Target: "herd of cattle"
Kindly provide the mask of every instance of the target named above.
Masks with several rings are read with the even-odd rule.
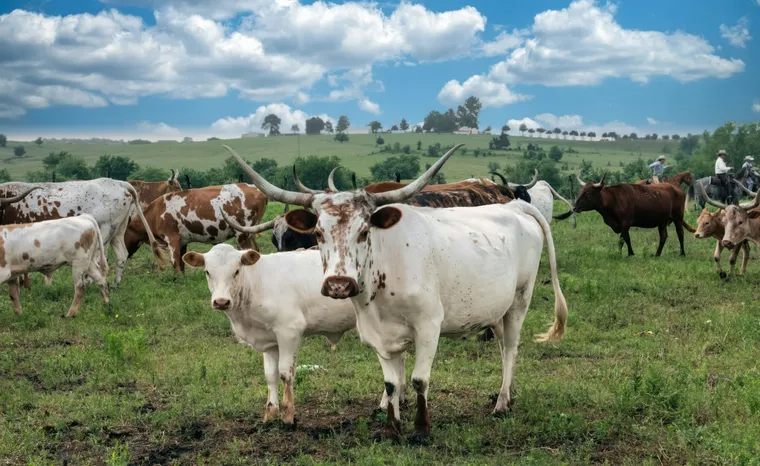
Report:
[[[740,250],[744,252],[741,273],[745,271],[750,241],[760,244],[760,196],[742,205],[725,205],[708,198],[699,185],[701,198],[720,209],[713,214],[704,208],[695,230],[684,221],[685,195],[680,183],[692,184],[690,173],[680,174],[661,184],[621,184],[607,187],[604,176],[599,182],[582,182],[578,198],[571,204],[536,174],[527,186],[474,178],[451,184],[427,185],[461,144],[452,148],[413,183],[383,182],[341,193],[334,185],[332,171],[325,191],[305,187],[292,170],[298,192],[286,191],[266,181],[229,147],[225,146],[252,182],[183,190],[174,171],[166,182],[120,181],[110,179],[34,184],[15,182],[0,184],[0,283],[6,283],[16,313],[20,314],[19,287],[30,287],[28,273],[41,272],[49,283],[56,268],[71,265],[76,294],[66,317],[75,317],[88,284],[98,283],[104,302],[108,302],[107,244],[113,248],[115,260],[114,289],[120,284],[126,262],[144,242],[149,244],[156,264],[162,269],[167,258],[180,274],[186,265],[205,270],[213,308],[225,312],[236,337],[263,354],[268,394],[264,420],[280,416],[286,425],[295,422],[294,379],[298,350],[304,337],[323,334],[334,346],[345,332],[356,327],[361,340],[376,350],[385,380],[380,406],[388,412],[383,435],[396,438],[401,432],[399,404],[406,398],[405,352],[412,345],[416,346],[412,382],[417,404],[413,439],[423,441],[431,434],[427,398],[431,371],[439,337],[463,337],[485,330],[500,343],[503,381],[493,413],[505,413],[511,402],[512,376],[522,324],[530,304],[545,240],[547,246],[555,300],[555,320],[536,341],[557,341],[564,335],[568,309],[558,279],[555,250],[549,223],[585,211],[597,210],[633,256],[629,228],[659,228],[660,241],[656,255],[661,255],[670,222],[674,224],[683,256],[683,228],[695,233],[695,238],[716,238],[715,262],[721,278],[720,255],[724,247],[732,249],[730,276]],[[277,254],[259,255],[255,235],[270,229]],[[260,223],[269,199],[285,203],[285,212],[272,221]],[[208,253],[186,252],[191,242],[215,244]],[[553,216],[554,199],[570,206],[566,214]],[[277,393],[280,379],[285,385],[281,404]],[[264,293],[274,289],[288,289],[287,293]],[[234,237],[238,248],[224,243]]]

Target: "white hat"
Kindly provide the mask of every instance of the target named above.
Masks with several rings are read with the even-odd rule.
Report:
[[[664,155],[660,155],[657,160],[664,160],[667,158]]]
[[[754,161],[754,160],[753,156],[749,155],[744,158],[745,161]]]

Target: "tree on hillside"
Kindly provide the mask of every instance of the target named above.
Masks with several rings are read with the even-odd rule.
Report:
[[[681,139],[680,140],[680,149],[682,153],[688,154],[692,154],[696,150],[699,145],[699,136],[690,134]]]
[[[566,140],[569,133],[566,129],[565,131],[562,132],[563,138]]]
[[[654,133],[652,133],[651,138],[653,140],[658,140],[658,134]]]
[[[404,155],[390,157],[370,167],[370,171],[375,181],[384,181],[396,179],[395,178],[397,172],[402,179],[412,179],[416,178],[420,170],[419,155]]]
[[[670,137],[674,140],[680,140],[680,136],[678,134],[674,134]]]
[[[418,140],[417,145],[417,150],[421,150],[422,148],[422,141],[420,140]]]
[[[108,177],[119,180],[125,181],[129,178],[131,174],[139,170],[138,164],[128,157],[124,156],[112,156],[107,154],[99,157],[92,170],[93,175],[101,177]],[[61,162],[62,157],[59,157],[59,165]],[[48,157],[53,156],[52,152]]]
[[[43,143],[43,139],[40,137],[39,137],[35,140],[35,144],[38,144],[36,145],[41,146]]]
[[[376,133],[382,129],[382,124],[378,121],[372,121],[366,126],[370,127],[372,133]]]
[[[587,136],[592,139],[597,137],[595,132],[589,132],[588,131]]]
[[[561,149],[557,146],[552,146],[548,155],[548,157],[556,162],[559,162],[563,156],[563,153]]]
[[[579,134],[579,132],[575,130],[571,130],[569,134],[571,135],[574,141]]]
[[[325,123],[325,128],[324,128],[327,133],[334,133],[333,125],[331,121],[329,120],[328,119]]]
[[[376,140],[376,144],[379,146],[380,145],[384,145],[385,142],[382,136],[378,136]]]
[[[90,179],[92,175],[91,171],[87,166],[83,158],[75,156],[65,151],[57,153],[52,152],[43,159],[43,164],[48,174],[43,176],[40,181],[50,179],[49,173],[55,171],[58,180],[86,180]],[[127,157],[121,158],[132,162]]]
[[[663,140],[668,141],[670,138],[670,136],[668,135],[663,135],[662,138]]]
[[[490,133],[492,130],[492,128],[489,124],[484,130],[483,132],[486,133]]]
[[[584,140],[587,134],[586,132],[580,132],[581,141],[582,140]]]
[[[489,149],[494,150],[506,150],[510,145],[509,137],[506,133],[502,133],[497,137],[493,137],[489,144]]]
[[[24,146],[18,146],[14,147],[14,155],[17,157],[22,157],[24,156],[26,152]]]
[[[6,147],[7,143],[7,138],[5,134],[0,134],[0,147]]]
[[[506,124],[502,126],[501,131],[503,133],[507,133],[512,129]]]
[[[522,123],[519,127],[519,132],[520,132],[523,137],[524,135],[524,134],[528,129],[527,125],[524,123]]]
[[[391,129],[391,131],[398,131],[399,129],[397,125],[395,124],[394,124]]]
[[[325,123],[321,118],[317,117],[312,117],[305,121],[305,127],[306,125],[305,131],[307,135],[319,135],[325,127]]]
[[[345,132],[350,126],[350,121],[347,116],[340,116],[336,127],[336,131],[340,133]]]
[[[402,119],[399,127],[400,129],[401,130],[405,132],[409,129],[409,125],[406,119]]]
[[[479,128],[478,116],[481,109],[482,109],[482,105],[479,99],[474,96],[470,96],[464,103],[464,105],[458,106],[456,114],[457,125],[460,127],[465,127],[475,129]]]
[[[555,138],[558,138],[562,131],[559,127],[555,127],[553,131],[554,135],[555,133]]]
[[[261,126],[261,128],[269,131],[269,136],[275,136],[280,134],[279,127],[281,123],[281,119],[277,115],[273,114],[268,114],[265,118]]]
[[[443,114],[435,110],[430,112],[424,119],[423,128],[425,132],[446,133],[452,133],[458,129],[457,122],[457,118],[452,108]]]
[[[339,132],[335,135],[334,140],[341,143],[349,141],[349,136],[345,133],[341,132]]]
[[[607,138],[608,137],[608,133],[604,132],[606,133],[603,133],[601,137],[603,138]]]
[[[528,131],[528,132],[532,137],[533,135],[536,131],[535,129],[531,128]]]
[[[636,140],[638,139],[638,137],[636,133],[634,132],[629,135],[629,139]]]
[[[291,128],[291,132],[295,134],[300,132],[300,128],[298,124],[292,124],[290,130]]]
[[[541,127],[539,128],[537,128],[536,131],[537,132],[542,135],[545,133],[546,133],[547,130]]]
[[[414,128],[414,132],[417,133],[423,133],[423,126],[417,125]]]

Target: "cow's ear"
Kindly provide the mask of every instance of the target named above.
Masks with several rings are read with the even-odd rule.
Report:
[[[757,211],[753,210],[748,212],[748,217],[752,219],[755,219],[760,218],[760,211]]]
[[[390,228],[399,222],[402,216],[402,212],[399,208],[392,206],[386,206],[375,211],[370,218],[370,223],[375,227],[385,229]]]
[[[185,263],[191,267],[196,268],[203,268],[205,265],[205,260],[203,255],[199,253],[190,251],[184,254],[182,258]]]
[[[257,251],[253,250],[248,250],[242,254],[241,259],[241,264],[245,266],[249,266],[253,265],[260,259],[261,255]]]
[[[318,217],[315,214],[304,209],[298,209],[288,212],[285,216],[286,223],[289,227],[297,232],[307,234],[311,233],[316,225]]]

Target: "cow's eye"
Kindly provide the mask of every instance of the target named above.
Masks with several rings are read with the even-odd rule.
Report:
[[[234,278],[235,278],[239,275],[240,271],[239,268],[234,274]]]
[[[315,236],[317,239],[321,239],[323,236],[322,232],[319,230],[315,230],[314,232]]]
[[[207,277],[210,277],[210,273],[207,271],[205,272]]]
[[[367,239],[369,232],[369,230],[363,230],[359,235],[362,240]]]

